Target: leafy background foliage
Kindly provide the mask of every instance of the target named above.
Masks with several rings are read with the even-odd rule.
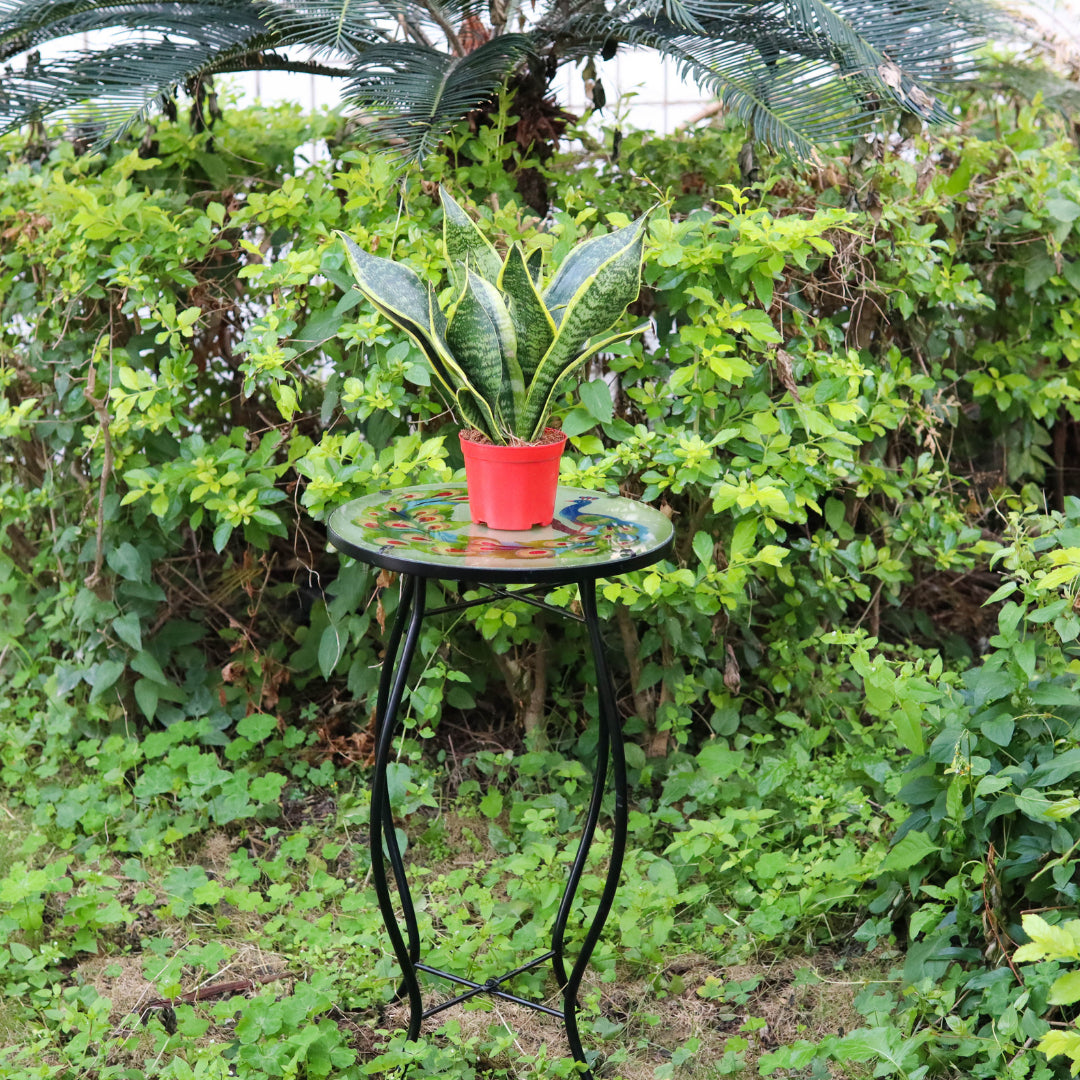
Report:
[[[440,217],[434,180],[472,202],[498,236],[544,243],[554,256],[652,205],[657,185],[669,200],[652,222],[643,293],[625,323],[652,315],[654,333],[596,361],[558,411],[574,445],[564,480],[647,499],[672,515],[679,539],[672,561],[605,583],[603,600],[632,772],[631,858],[584,1004],[605,1076],[1061,1076],[1075,1029],[1066,951],[1016,951],[1035,913],[1051,928],[1076,917],[1080,524],[1074,466],[1079,415],[1076,151],[1051,115],[1023,104],[974,104],[969,128],[933,143],[854,148],[806,173],[772,165],[756,185],[740,187],[736,138],[710,129],[670,140],[626,132],[617,151],[568,157],[547,177],[560,208],[546,228],[514,198],[514,170],[534,166],[492,128],[462,132],[390,201],[388,162],[350,149],[308,168],[299,148],[331,127],[285,109],[232,115],[225,138],[163,122],[151,158],[122,142],[102,159],[57,142],[41,159],[8,142],[0,246],[2,472],[0,771],[6,825],[0,845],[0,1028],[4,1068],[25,1077],[386,1075],[407,1061],[424,1076],[571,1075],[557,1028],[509,1035],[498,1013],[464,1010],[410,1048],[392,1036],[394,976],[367,876],[365,825],[373,691],[395,582],[327,551],[319,522],[339,502],[381,486],[449,479],[460,467],[445,410],[408,343],[350,291],[334,229],[436,274]],[[514,604],[475,608],[425,630],[391,796],[425,900],[420,918],[436,964],[505,970],[537,946],[556,911],[570,833],[586,801],[593,701],[577,625]],[[587,921],[598,883],[586,873],[580,918]],[[553,993],[534,972],[522,988]]]

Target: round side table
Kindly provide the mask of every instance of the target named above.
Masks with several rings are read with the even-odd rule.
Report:
[[[560,486],[552,525],[521,532],[496,531],[470,522],[465,485],[448,484],[384,491],[347,503],[330,514],[328,535],[335,548],[366,563],[402,574],[401,600],[387,646],[376,703],[376,746],[371,798],[370,836],[372,876],[384,922],[403,975],[395,1000],[408,996],[410,1005],[409,1040],[418,1038],[422,1020],[483,992],[563,1019],[574,1060],[588,1066],[577,1024],[577,997],[580,984],[613,903],[625,850],[627,822],[626,770],[620,726],[596,608],[595,580],[653,564],[669,554],[674,539],[671,521],[651,507],[626,499]],[[424,616],[426,579],[462,582],[488,590],[484,597],[438,608],[426,614],[438,614],[511,597],[586,623],[597,678],[598,736],[592,793],[581,836],[554,925],[550,950],[509,972],[479,983],[422,963],[419,929],[392,818],[386,775],[399,711]],[[567,923],[598,822],[610,758],[614,805],[611,857],[599,904],[568,975],[564,948]],[[509,993],[502,984],[549,960],[563,996],[562,1011]],[[466,989],[455,997],[424,1009],[417,972],[438,976]],[[583,616],[576,616],[541,599],[552,586],[571,583],[578,585]],[[385,870],[389,856],[405,930],[399,923]]]

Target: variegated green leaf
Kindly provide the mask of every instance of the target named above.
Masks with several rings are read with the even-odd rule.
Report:
[[[614,259],[636,245],[640,268],[640,253],[649,211],[624,228],[586,241],[571,251],[565,259],[543,295],[545,305],[557,326],[561,326],[570,303],[580,291],[583,284]],[[597,323],[586,337],[603,332],[610,327],[627,304],[623,304],[609,321],[601,325]]]
[[[607,257],[598,264],[592,256],[583,265],[593,265],[593,272],[581,280],[576,290],[565,304],[561,320],[557,316],[558,331],[554,341],[535,372],[528,389],[522,423],[534,431],[541,425],[557,384],[580,363],[582,352],[590,338],[609,329],[639,293],[644,235],[644,216],[632,225],[611,235],[621,237],[622,243],[593,248],[593,253],[603,251]],[[589,356],[603,345],[589,348]],[[545,302],[551,293],[550,288],[545,295]]]
[[[539,287],[541,281],[543,260],[543,249],[538,247],[530,252],[525,261],[530,275],[535,284]]]
[[[457,283],[461,285],[466,265],[470,267],[488,282],[496,283],[501,267],[501,261],[495,249],[483,234],[473,220],[441,185],[440,192],[444,214],[443,230],[446,255]]]
[[[520,245],[514,244],[508,252],[498,284],[507,300],[507,306],[514,324],[517,337],[517,357],[525,384],[530,382],[540,362],[554,339],[556,327],[544,305]]]
[[[450,310],[447,331],[447,343],[469,380],[491,405],[501,427],[508,432],[514,432],[516,418],[524,402],[524,383],[516,357],[517,341],[513,322],[496,287],[469,269],[466,274],[464,287]]]
[[[447,318],[438,305],[433,288],[429,290],[430,323],[434,331],[435,340],[441,343],[450,361],[450,367],[444,367],[447,376],[439,375],[439,379],[450,391],[457,414],[467,425],[482,431],[494,440],[498,432],[498,425],[490,405],[469,382],[466,376],[449,353],[449,347],[446,342]]]
[[[384,317],[410,335],[423,351],[437,378],[460,409],[463,420],[492,434],[498,426],[490,406],[474,404],[474,399],[483,403],[483,395],[470,385],[469,378],[453,355],[446,337],[446,319],[437,304],[432,287],[406,266],[368,253],[344,233],[338,232],[346,248],[347,259],[359,290]],[[467,403],[462,402],[462,388],[472,391],[466,397]]]
[[[631,338],[648,328],[649,323],[644,323],[631,329],[622,331],[593,342],[585,350],[580,352],[564,367],[548,388],[545,396],[541,397],[540,388],[535,382],[528,395],[521,424],[522,438],[532,441],[541,437],[552,404],[568,378],[595,354],[621,341]]]

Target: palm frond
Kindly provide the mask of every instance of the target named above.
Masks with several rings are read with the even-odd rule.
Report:
[[[623,44],[649,47],[673,59],[683,75],[715,93],[729,110],[750,124],[757,135],[777,148],[803,156],[809,152],[811,143],[856,135],[872,125],[886,99],[934,121],[949,117],[937,98],[943,87],[972,72],[974,47],[993,20],[993,10],[976,0],[958,6],[950,0],[739,0],[680,0],[703,32],[688,32],[683,15],[677,23],[666,10],[671,0],[648,0],[648,5],[581,14],[562,27],[563,36],[585,48],[613,38]]]
[[[302,3],[290,3],[285,0],[270,0],[261,7],[262,16],[269,27],[287,43],[299,43],[319,53],[349,56],[357,56],[372,45],[388,40],[401,25],[421,44],[430,44],[429,38],[440,32],[444,34],[470,17],[487,14],[488,4],[479,0],[448,0],[444,2],[417,0],[308,0]]]
[[[356,56],[374,44],[386,40],[393,28],[394,4],[381,0],[309,0],[309,2],[293,4],[275,2],[262,6],[262,15],[268,27],[280,36],[284,43],[300,43],[317,54]]]
[[[412,43],[395,43],[369,48],[353,65],[361,73],[348,84],[343,95],[348,102],[381,115],[379,129],[384,136],[402,145],[405,161],[420,161],[434,148],[456,122],[488,102],[520,61],[531,49],[528,35],[510,34],[495,38],[462,57],[453,57],[434,49]]]
[[[75,115],[97,133],[99,142],[109,141],[143,116],[162,96],[198,77],[222,69],[241,55],[270,42],[252,38],[247,27],[236,27],[236,32],[245,36],[223,48],[220,25],[212,44],[167,42],[144,40],[90,52],[77,52],[42,64],[29,62],[23,71],[14,71],[0,83],[0,131],[12,130],[30,118],[57,113]]]
[[[259,18],[259,8],[249,0],[125,0],[47,0],[43,3],[32,0],[0,0],[0,59],[7,59],[46,43],[68,36],[113,29],[127,29],[165,34],[182,39],[228,48],[238,39],[238,31],[252,35],[266,30]]]

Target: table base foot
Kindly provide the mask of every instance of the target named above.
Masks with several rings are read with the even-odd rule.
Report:
[[[464,992],[423,1010],[419,1018],[425,1020],[480,995],[485,994],[551,1016],[564,1022],[573,1058],[587,1067],[579,1075],[586,1080],[594,1080],[577,1030],[576,1001],[565,1000],[562,1010],[511,993],[502,989],[502,985],[517,976],[555,958],[554,950],[545,953],[505,974],[478,982],[423,963],[414,963],[412,973],[422,972],[467,988]]]

